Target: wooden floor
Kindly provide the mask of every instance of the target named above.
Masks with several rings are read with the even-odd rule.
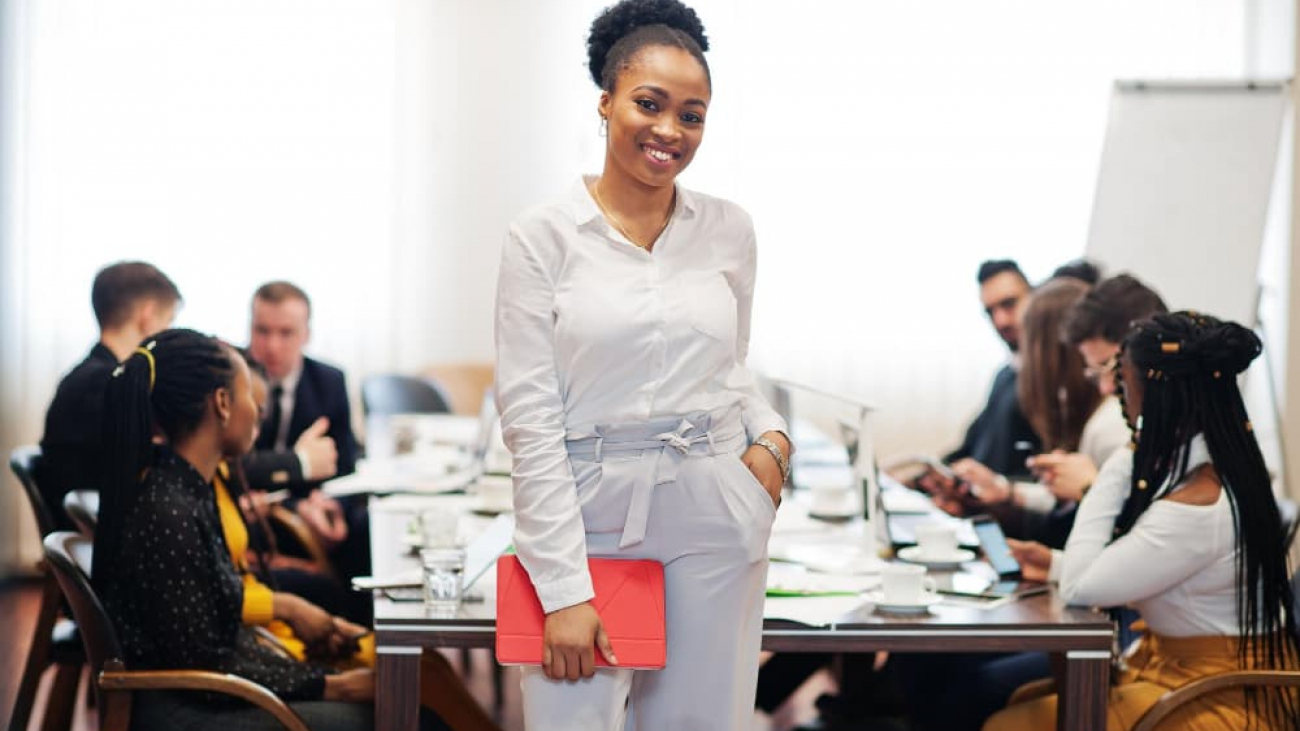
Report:
[[[13,710],[13,705],[35,623],[40,597],[40,586],[33,581],[10,581],[0,585],[0,718],[7,729]],[[820,674],[810,681],[771,719],[755,715],[754,731],[785,731],[814,717],[813,699],[833,686],[828,675]],[[471,657],[467,686],[486,708],[493,708],[491,669],[493,661],[489,650],[474,650]],[[498,716],[504,731],[523,731],[517,669],[506,668],[505,697]],[[75,713],[73,731],[94,731],[96,723],[93,709],[87,708],[84,695],[86,686],[84,677]],[[50,674],[46,673],[29,728],[38,729]],[[456,652],[448,655],[459,667],[460,654]]]

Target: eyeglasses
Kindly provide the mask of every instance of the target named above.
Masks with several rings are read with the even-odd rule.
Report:
[[[1105,377],[1114,374],[1118,370],[1119,360],[1119,355],[1118,353],[1097,367],[1089,366],[1084,368],[1084,377],[1090,382],[1095,385],[1099,383]]]

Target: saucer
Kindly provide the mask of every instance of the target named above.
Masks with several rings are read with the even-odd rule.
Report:
[[[809,511],[808,516],[815,519],[832,522],[839,522],[851,520],[858,515],[857,509],[846,509],[823,511]]]
[[[977,556],[972,550],[959,548],[947,555],[939,556],[928,556],[923,554],[919,546],[908,546],[897,551],[898,558],[911,563],[915,563],[937,568],[955,568],[966,562],[974,560]]]
[[[477,515],[487,517],[494,517],[501,514],[513,512],[513,505],[490,505],[486,503],[480,503],[471,508],[471,512]]]
[[[908,614],[922,614],[927,612],[930,607],[942,601],[943,597],[936,592],[927,592],[917,603],[886,603],[881,592],[877,590],[865,594],[866,598],[873,603],[876,610],[889,613]]]

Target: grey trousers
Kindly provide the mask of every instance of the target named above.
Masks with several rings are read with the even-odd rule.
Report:
[[[662,670],[598,669],[594,677],[576,682],[548,680],[539,667],[524,668],[522,680],[525,724],[528,731],[740,731],[752,726],[767,566],[766,547],[775,513],[771,497],[739,458],[748,444],[735,412],[711,420],[691,417],[694,428],[662,447],[622,449],[618,442],[636,445],[665,434],[662,423],[640,430],[611,430],[598,451],[591,445],[570,447],[570,462],[576,478],[590,556],[660,560],[664,564],[667,635],[667,666]],[[638,537],[628,546],[627,535]]]

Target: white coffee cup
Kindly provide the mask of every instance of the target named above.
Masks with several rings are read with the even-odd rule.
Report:
[[[913,564],[887,564],[882,570],[881,593],[883,604],[914,605],[921,604],[936,592],[936,585],[933,579],[927,576],[925,567]]]
[[[513,509],[513,479],[507,476],[483,475],[476,481],[475,488],[479,498],[479,509],[494,512],[506,512]]]
[[[914,531],[918,548],[922,558],[932,558],[943,559],[952,557],[958,550],[958,536],[956,527],[947,523],[929,522],[917,525]]]

